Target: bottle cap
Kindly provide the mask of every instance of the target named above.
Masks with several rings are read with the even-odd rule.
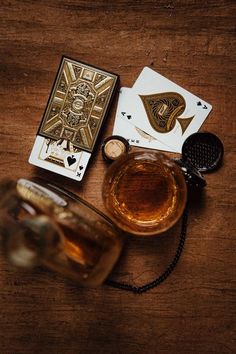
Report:
[[[209,172],[219,167],[222,161],[224,150],[223,145],[221,141],[217,136],[212,133],[206,132],[198,132],[189,136],[185,141],[182,148],[182,159],[185,163],[189,163],[195,167],[198,171],[203,172]]]
[[[112,135],[114,136],[107,137],[104,141],[102,147],[102,151],[103,157],[106,161],[110,161],[111,162],[116,160],[122,155],[128,152],[130,148],[130,146],[128,142],[125,138],[122,137],[117,135]]]

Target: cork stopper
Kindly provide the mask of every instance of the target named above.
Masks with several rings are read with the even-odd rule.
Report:
[[[109,137],[105,139],[103,144],[102,147],[102,153],[105,160],[111,162],[116,160],[121,156],[129,151],[129,144],[127,140],[120,136],[115,136],[115,135]]]

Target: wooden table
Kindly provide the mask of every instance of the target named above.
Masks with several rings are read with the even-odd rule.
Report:
[[[121,86],[131,86],[144,66],[151,67],[212,104],[214,109],[202,128],[215,133],[222,139],[225,149],[224,166],[216,172],[206,176],[208,184],[204,194],[191,203],[188,233],[184,251],[176,269],[162,285],[143,295],[136,295],[104,286],[97,289],[82,289],[61,277],[46,271],[35,270],[29,273],[15,273],[2,257],[0,263],[0,354],[31,353],[55,353],[59,354],[80,353],[106,353],[227,354],[236,352],[235,337],[235,195],[235,42],[236,4],[234,0],[123,1],[2,0],[0,10],[0,75],[1,79],[0,178],[39,175],[63,185],[104,211],[101,196],[101,186],[106,167],[101,156],[100,145],[103,138],[111,134],[116,107],[114,103],[99,140],[98,148],[81,186],[67,179],[33,167],[27,162],[62,54],[117,73],[121,79]],[[151,280],[165,268],[173,256],[177,244],[180,224],[157,239],[131,239],[127,241],[121,260],[112,274],[113,278],[139,285]]]

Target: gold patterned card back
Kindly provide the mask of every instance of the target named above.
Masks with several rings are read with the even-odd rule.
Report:
[[[144,106],[150,123],[154,130],[160,133],[167,133],[171,131],[174,127],[176,123],[176,119],[179,122],[182,130],[182,134],[183,134],[191,122],[194,116],[187,118],[180,118],[186,107],[186,102],[182,95],[175,92],[165,92],[163,93],[147,95],[139,95],[142,101]]]
[[[50,98],[39,129],[38,134],[47,138],[56,140],[65,139],[72,143],[76,147],[80,149],[92,152],[103,120],[105,117],[118,80],[118,76],[86,64],[64,57],[63,57]]]

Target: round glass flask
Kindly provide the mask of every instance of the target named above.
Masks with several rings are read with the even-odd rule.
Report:
[[[125,231],[135,235],[144,236],[159,234],[169,229],[178,221],[184,210],[187,198],[187,189],[185,180],[182,172],[178,165],[166,155],[156,151],[140,151],[124,155],[109,167],[104,179],[103,186],[103,199],[109,215],[118,226]]]

